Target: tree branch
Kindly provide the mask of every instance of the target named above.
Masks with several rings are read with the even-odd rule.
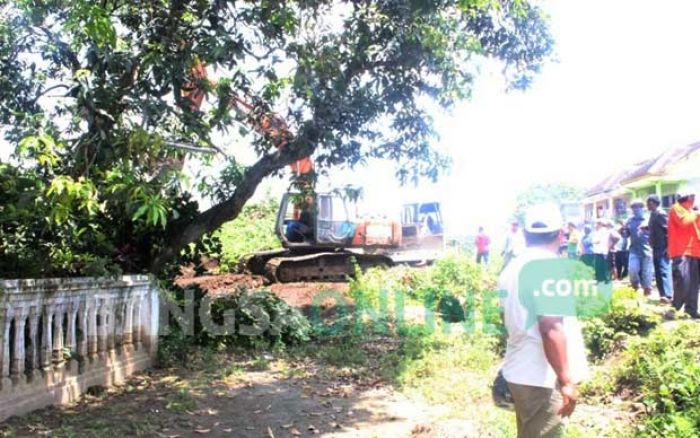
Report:
[[[229,199],[204,211],[183,227],[178,226],[176,233],[172,234],[165,248],[153,258],[149,271],[154,274],[158,274],[167,263],[175,258],[188,243],[198,241],[202,236],[219,228],[226,222],[236,218],[246,203],[253,195],[257,187],[265,177],[302,158],[310,155],[313,151],[315,142],[299,140],[299,136],[294,143],[272,153],[266,154],[253,165],[246,170],[242,181]],[[300,138],[308,139],[311,135],[307,135]]]
[[[185,150],[190,152],[208,154],[214,154],[218,153],[222,155],[227,158],[229,157],[222,149],[212,144],[208,145],[212,148],[206,148],[198,147],[192,144],[170,141],[165,141],[164,143],[169,146],[179,149]]]
[[[37,101],[43,96],[50,91],[60,88],[70,89],[69,85],[63,84],[59,84],[52,86],[43,90],[37,94],[32,102],[32,104],[36,104]]]
[[[56,35],[51,31],[43,27],[39,26],[35,26],[35,28],[41,31],[48,40],[55,44],[61,54],[65,56],[69,62],[72,70],[74,72],[80,69],[81,65],[77,56],[75,52],[71,49],[69,45],[63,41]]]

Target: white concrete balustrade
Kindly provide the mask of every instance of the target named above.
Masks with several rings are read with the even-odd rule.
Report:
[[[122,382],[129,375],[152,365],[157,352],[158,330],[158,291],[147,276],[125,276],[116,280],[87,278],[31,280],[0,280],[0,422],[10,416],[22,414],[51,404],[64,404],[77,400],[84,391],[93,386],[106,386]]]

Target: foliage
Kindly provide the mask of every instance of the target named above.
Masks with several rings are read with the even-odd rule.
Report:
[[[629,287],[614,290],[610,307],[606,313],[584,321],[584,339],[591,359],[598,360],[605,358],[622,348],[629,336],[644,335],[661,322],[661,316],[645,304],[645,300],[635,291]]]
[[[437,313],[445,320],[451,322],[467,321],[466,325],[473,328],[472,323],[481,322],[483,327],[498,330],[502,327],[495,288],[496,284],[496,271],[477,265],[472,257],[451,253],[438,260],[430,267],[419,269],[399,267],[388,270],[382,269],[371,269],[365,272],[358,272],[355,278],[350,282],[349,293],[359,308],[386,309],[390,311],[399,311],[404,302],[409,304],[416,303],[424,306],[429,310]]]
[[[683,322],[672,328],[658,328],[647,337],[634,339],[616,364],[601,377],[597,386],[590,385],[585,391],[592,394],[609,393],[626,393],[629,398],[641,398],[646,409],[646,416],[638,426],[635,436],[654,436],[694,437],[700,435],[700,325],[690,322]]]
[[[59,0],[41,1],[19,0],[0,4],[0,130],[16,151],[9,163],[1,163],[0,184],[4,188],[19,183],[3,194],[0,213],[1,275],[33,275],[82,274],[90,261],[106,266],[117,265],[127,272],[159,272],[185,248],[236,217],[264,177],[280,173],[286,165],[313,153],[318,173],[340,165],[355,166],[373,158],[392,159],[401,178],[436,177],[448,161],[431,146],[434,104],[447,108],[468,97],[482,58],[498,59],[511,88],[525,88],[551,54],[552,41],[543,12],[527,0],[416,2],[388,1],[223,1],[175,0],[171,2]],[[211,180],[184,172],[195,154],[205,166],[227,164],[220,177]],[[214,199],[213,207],[198,212],[199,194]],[[44,266],[13,271],[33,261]],[[241,158],[252,155],[258,160],[251,165]],[[250,151],[230,147],[248,143]],[[200,73],[205,66],[212,79]],[[215,144],[218,138],[226,138],[226,144]]]
[[[308,320],[296,309],[292,307],[276,295],[267,290],[251,292],[241,289],[234,294],[218,297],[212,302],[211,313],[215,322],[224,323],[225,313],[231,311],[235,311],[235,332],[229,336],[230,341],[252,346],[259,340],[274,345],[279,343],[286,344],[297,344],[310,340],[311,327]]]
[[[163,358],[166,362],[170,361],[169,356],[185,358],[191,345],[218,346],[236,345],[248,347],[291,345],[309,341],[311,332],[311,326],[308,320],[297,310],[268,290],[249,291],[245,288],[212,297],[197,286],[188,286],[189,291],[193,292],[190,303],[185,289],[176,287],[170,298],[185,310],[188,305],[192,306],[194,318],[190,326],[180,321],[171,321],[171,330],[160,350],[164,350]]]
[[[489,384],[495,375],[500,361],[498,351],[498,339],[494,336],[482,333],[457,333],[447,334],[443,326],[434,331],[423,325],[407,325],[397,327],[397,334],[401,342],[399,349],[383,355],[382,360],[381,372],[404,392],[415,394],[429,403],[444,406],[450,409],[443,416],[459,418],[469,418],[474,436],[510,436],[515,434],[514,416],[510,412],[494,408],[491,400]]]
[[[232,271],[238,263],[241,257],[250,253],[261,250],[278,248],[280,244],[274,232],[279,204],[279,200],[269,196],[263,201],[246,205],[239,216],[233,221],[226,223],[217,234],[222,243],[222,251],[220,262],[222,271]]]
[[[530,186],[523,190],[517,195],[515,204],[514,219],[523,224],[525,212],[530,206],[545,202],[552,202],[559,205],[566,202],[572,202],[579,201],[583,194],[583,189],[579,187],[563,183],[539,183]]]
[[[150,190],[159,190],[152,185],[141,185],[124,170],[117,168],[108,170],[104,174],[107,180],[90,179],[84,176],[75,178],[56,173],[51,169],[23,169],[0,162],[0,277],[27,277],[87,275],[116,275],[122,272],[142,272],[149,263],[151,250],[164,246],[167,234],[174,232],[178,225],[168,222],[163,214],[176,215],[182,219],[196,217],[198,204],[189,199],[189,194],[178,194],[165,187],[160,195]],[[201,252],[217,252],[217,239],[206,236],[182,252],[175,264],[198,260],[197,254]],[[102,198],[97,194],[106,190],[110,196]]]

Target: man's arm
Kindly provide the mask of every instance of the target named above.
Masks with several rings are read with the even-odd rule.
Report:
[[[567,340],[563,328],[563,321],[562,317],[543,316],[539,318],[539,328],[542,338],[545,355],[550,365],[553,369],[557,377],[563,399],[563,404],[558,414],[564,417],[570,416],[576,406],[576,387],[571,378],[567,350]]]
[[[674,218],[680,225],[684,226],[688,226],[694,224],[700,217],[695,212],[687,210],[683,207],[677,208],[679,207],[674,207],[672,211],[675,212]]]
[[[648,225],[649,227],[649,240],[652,244],[655,242],[656,236],[656,225],[659,221],[658,216],[660,215],[656,212],[652,212],[649,217]]]

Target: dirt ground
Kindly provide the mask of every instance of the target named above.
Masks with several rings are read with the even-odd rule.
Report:
[[[247,438],[312,436],[316,435],[334,437],[409,436],[417,420],[430,418],[428,408],[409,400],[384,386],[356,393],[348,386],[336,386],[319,378],[301,379],[289,378],[270,371],[250,372],[234,382],[214,380],[209,386],[186,391],[177,388],[181,377],[162,371],[156,371],[131,379],[128,386],[137,390],[117,389],[120,393],[88,398],[79,405],[65,410],[53,409],[36,415],[37,421],[10,421],[2,430],[13,430],[16,436],[147,436],[171,437],[202,436],[229,436]],[[178,407],[178,398],[182,398],[183,409]]]
[[[415,396],[403,394],[374,373],[347,368],[334,368],[316,360],[305,358],[276,357],[268,353],[256,358],[245,353],[194,358],[190,364],[167,369],[154,369],[131,378],[125,385],[86,395],[79,404],[61,408],[49,408],[21,418],[13,418],[0,425],[0,437],[105,437],[140,436],[166,438],[195,437],[284,438],[309,437],[350,438],[432,438],[503,437],[502,433],[484,426],[482,415],[493,415],[496,408],[488,401],[470,411],[457,416],[446,406],[430,404]],[[601,407],[579,406],[577,417],[580,424],[599,428],[602,423],[614,421],[617,414]],[[389,352],[395,346],[388,340],[372,344]]]
[[[173,438],[198,436],[255,438],[320,436],[341,438],[362,437],[471,437],[469,420],[437,421],[445,412],[445,407],[433,406],[395,391],[387,382],[373,374],[347,368],[329,367],[315,360],[304,358],[274,357],[268,352],[257,358],[242,353],[240,358],[235,354],[198,358],[197,365],[154,370],[134,376],[126,385],[87,395],[78,405],[60,408],[49,408],[24,417],[11,419],[0,426],[0,436],[102,437],[149,436]],[[374,343],[388,350],[397,346],[388,338],[383,345]]]
[[[426,438],[499,437],[503,434],[486,428],[482,416],[502,415],[489,399],[469,412],[456,415],[446,406],[431,404],[416,396],[396,390],[381,374],[379,364],[383,355],[390,354],[399,347],[395,338],[383,338],[361,346],[371,364],[356,367],[351,364],[338,367],[316,357],[318,345],[308,345],[309,351],[291,353],[251,353],[244,350],[214,353],[205,351],[184,359],[177,367],[153,369],[135,376],[123,386],[94,391],[74,406],[47,409],[0,424],[0,437],[103,437],[142,436],[168,438],[189,437],[291,438],[316,436],[346,438]],[[349,285],[340,283],[272,284],[271,290],[294,306],[307,310],[318,293],[330,290],[346,294]],[[259,279],[235,274],[188,279],[215,294],[222,293],[238,285],[257,286]],[[581,406],[582,419],[599,422],[611,415],[597,408]]]
[[[218,275],[207,275],[196,277],[186,275],[177,279],[175,282],[179,287],[186,287],[192,285],[196,285],[206,290],[211,294],[220,294],[232,291],[242,287],[252,289],[262,287],[265,283],[263,276],[256,276],[244,274],[226,273]]]

